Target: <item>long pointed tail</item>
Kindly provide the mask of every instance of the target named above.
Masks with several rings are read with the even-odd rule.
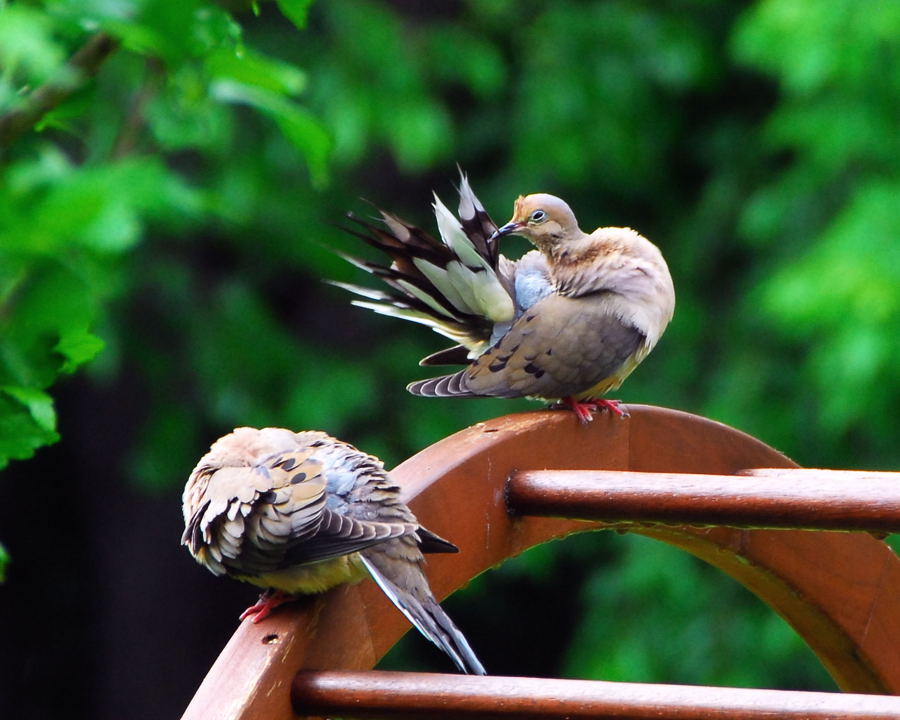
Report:
[[[362,554],[362,560],[374,580],[396,606],[424,636],[445,652],[463,673],[482,675],[487,674],[465,637],[443,610],[431,592],[426,579],[418,563],[389,557],[380,553],[371,552]]]

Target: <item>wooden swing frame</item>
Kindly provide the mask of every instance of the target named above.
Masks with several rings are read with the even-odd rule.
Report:
[[[571,413],[542,411],[506,416],[472,426],[425,449],[391,471],[421,523],[460,546],[460,554],[430,556],[428,571],[434,593],[441,599],[486,570],[542,542],[585,530],[616,529],[642,534],[686,550],[738,580],[784,618],[808,644],[843,691],[857,695],[444,675],[370,671],[410,626],[372,582],[346,586],[280,611],[259,625],[242,622],[201,685],[182,720],[280,720],[327,714],[360,717],[592,717],[763,718],[775,708],[784,717],[900,718],[900,670],[900,558],[874,534],[900,531],[900,474],[798,469],[790,459],[750,436],[714,421],[669,409],[629,405],[630,417],[622,420],[601,412],[590,425],[579,425]]]

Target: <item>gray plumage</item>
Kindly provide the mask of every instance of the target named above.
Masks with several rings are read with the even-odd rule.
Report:
[[[182,540],[196,560],[217,575],[227,575],[266,589],[292,594],[321,592],[344,582],[355,582],[370,574],[393,602],[424,635],[446,652],[461,671],[484,675],[484,670],[467,641],[434,599],[425,576],[423,552],[457,552],[457,547],[419,525],[414,515],[400,499],[400,489],[391,480],[378,459],[319,431],[294,432],[279,428],[244,428],[218,439],[192,472],[182,496],[185,529]],[[267,607],[263,598],[253,609]]]

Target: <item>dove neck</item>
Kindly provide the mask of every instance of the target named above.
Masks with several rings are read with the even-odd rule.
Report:
[[[556,242],[537,245],[548,259],[552,270],[558,270],[570,269],[590,262],[595,259],[598,253],[598,248],[591,242],[589,236],[582,234],[581,238],[561,238]]]

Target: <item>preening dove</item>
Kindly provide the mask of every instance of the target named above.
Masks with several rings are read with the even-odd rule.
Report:
[[[258,602],[241,615],[257,622],[292,594],[319,593],[344,582],[357,582],[368,574],[420,632],[448,655],[463,673],[486,674],[465,638],[435,600],[425,575],[423,552],[458,552],[457,547],[422,527],[399,497],[400,491],[376,458],[322,432],[242,427],[216,441],[191,473],[183,494],[184,533],[182,540],[196,560],[216,575],[227,575],[266,589]]]
[[[459,344],[424,358],[420,365],[469,364],[460,372],[410,383],[407,389],[415,395],[437,397],[530,397],[562,402],[573,409],[582,423],[592,419],[591,411],[603,407],[622,416],[618,401],[601,399],[605,393],[617,389],[656,344],[674,314],[674,286],[666,263],[657,247],[631,228],[602,227],[589,234],[582,232],[570,207],[558,197],[541,193],[517,198],[512,219],[498,229],[462,174],[458,220],[435,194],[434,208],[441,241],[385,211],[380,211],[384,227],[350,216],[364,231],[349,231],[390,256],[389,267],[345,256],[348,261],[381,278],[393,291],[384,292],[346,283],[334,283],[366,299],[353,302],[377,312],[425,324]],[[515,262],[498,253],[498,239],[511,233],[523,236],[537,247]]]

